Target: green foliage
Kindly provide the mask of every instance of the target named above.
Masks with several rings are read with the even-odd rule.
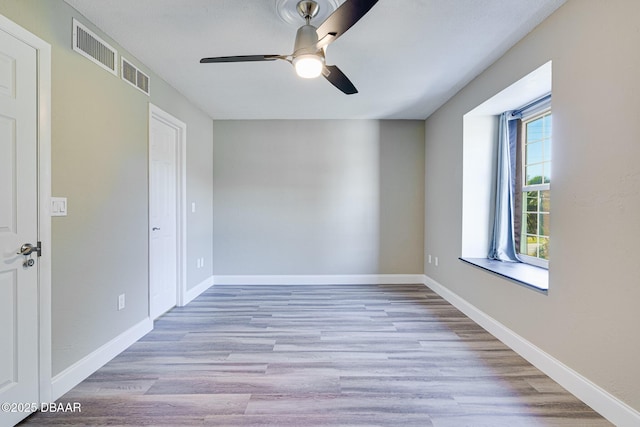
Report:
[[[527,181],[527,185],[533,185],[545,183],[545,184],[550,183],[550,179],[547,177],[539,176],[535,176],[533,177]]]

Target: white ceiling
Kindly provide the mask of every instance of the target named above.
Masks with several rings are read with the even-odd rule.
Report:
[[[65,0],[87,18],[214,119],[346,119],[359,118],[424,119],[497,59],[561,5],[566,0],[381,0],[358,23],[327,49],[327,64],[338,65],[360,91],[357,95],[344,95],[323,78],[308,80],[297,77],[291,65],[283,61],[222,64],[199,64],[201,57],[238,55],[291,54],[297,26],[285,22],[276,12],[276,0]]]

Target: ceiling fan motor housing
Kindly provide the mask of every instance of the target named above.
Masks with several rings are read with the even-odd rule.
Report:
[[[318,41],[318,36],[315,27],[308,24],[304,25],[298,29],[294,46],[293,57],[303,54],[315,54],[319,51],[316,46]]]

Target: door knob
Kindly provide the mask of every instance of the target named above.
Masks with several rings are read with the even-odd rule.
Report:
[[[153,226],[152,231],[158,231],[161,229],[158,227],[154,227]]]
[[[34,252],[39,252],[39,248],[29,243],[26,243],[22,245],[20,249],[17,253],[18,255],[22,255],[26,256],[30,255]]]

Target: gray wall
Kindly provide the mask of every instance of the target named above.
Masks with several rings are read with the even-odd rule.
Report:
[[[640,120],[640,57],[637,53],[640,37],[637,19],[640,14],[640,2],[633,0],[569,0],[566,4],[426,121],[426,251],[440,258],[440,265],[426,264],[426,274],[548,353],[634,408],[640,411],[640,376],[638,326],[640,322],[640,263],[638,257],[640,194]],[[548,295],[543,295],[464,264],[457,259],[461,254],[463,127],[463,115],[549,60],[553,60],[553,116],[554,135],[550,264],[550,289]]]
[[[329,120],[325,121],[214,121],[214,275],[362,274],[422,273],[424,196],[424,121]]]
[[[152,98],[148,97],[71,50],[72,17],[77,17],[122,53],[126,53],[119,45],[100,32],[61,0],[3,0],[0,4],[0,13],[24,27],[52,45],[52,195],[68,198],[68,216],[52,219],[52,319],[53,375],[57,374],[144,319],[148,316],[148,238],[147,179],[148,103],[152,102],[187,123],[187,199],[198,202],[198,212],[188,215],[188,287],[193,287],[212,274],[212,230],[211,159],[212,121],[131,55],[126,56],[151,76]],[[126,293],[126,310],[117,312],[117,295]],[[195,270],[197,257],[205,257],[205,268]]]

